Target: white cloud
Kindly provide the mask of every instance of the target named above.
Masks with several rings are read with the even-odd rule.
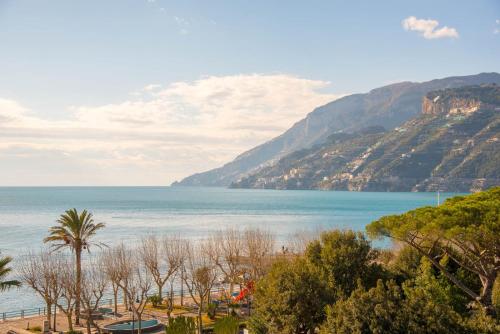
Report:
[[[0,173],[0,184],[13,184],[17,182],[73,184],[165,184],[191,173],[215,167],[233,158],[238,154],[278,135],[303,117],[315,107],[335,99],[336,95],[320,92],[330,84],[324,81],[313,80],[278,74],[273,75],[252,74],[228,76],[210,76],[191,82],[176,82],[166,86],[154,84],[144,87],[139,95],[131,97],[119,103],[94,106],[72,106],[68,108],[68,117],[63,120],[48,120],[14,101],[0,98]],[[79,163],[89,173],[80,179],[78,172],[72,172]],[[25,175],[17,180],[8,180],[9,175]],[[59,163],[49,164],[45,159],[58,159]]]
[[[499,34],[500,32],[500,19],[496,19],[498,20],[495,20],[495,23],[496,25],[493,31],[494,34]]]
[[[175,16],[173,17],[174,21],[178,27],[179,31],[179,34],[184,35],[190,34],[189,33],[188,27],[190,26],[190,22],[186,19],[181,17]]]
[[[438,29],[439,23],[437,20],[429,19],[417,19],[414,15],[406,18],[402,21],[402,25],[405,30],[410,31],[416,31],[422,36],[427,39],[452,38],[458,38],[459,34],[455,28],[445,26]]]

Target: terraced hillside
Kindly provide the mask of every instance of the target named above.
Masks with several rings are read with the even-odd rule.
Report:
[[[368,191],[460,191],[477,190],[500,184],[500,87],[496,85],[478,85],[430,92],[424,96],[422,103],[422,114],[391,131],[385,132],[379,127],[371,127],[351,133],[337,133],[329,137],[326,143],[306,150],[298,151],[284,157],[277,162],[233,183],[231,187],[281,189],[314,189]]]

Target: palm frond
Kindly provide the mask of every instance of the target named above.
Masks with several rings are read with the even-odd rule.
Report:
[[[16,280],[9,280],[11,281],[6,281],[0,282],[0,291],[2,291],[2,292],[9,289],[13,287],[20,287],[22,283]]]
[[[49,235],[44,240],[45,243],[54,243],[53,248],[57,250],[62,248],[67,247],[73,250],[79,245],[88,250],[90,245],[96,245],[100,247],[98,244],[92,242],[92,238],[96,233],[99,230],[105,227],[105,223],[99,223],[95,224],[91,213],[84,209],[80,214],[75,207],[64,212],[57,221],[58,225],[49,228]]]
[[[5,281],[4,280],[12,270],[8,265],[9,265],[12,260],[12,257],[8,256],[4,256],[6,257],[0,258],[0,291],[4,291],[12,287],[17,286],[17,287],[21,285],[20,281],[15,280],[11,280]]]

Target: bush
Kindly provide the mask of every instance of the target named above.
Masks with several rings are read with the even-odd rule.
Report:
[[[322,333],[334,333],[338,334],[357,333],[416,334],[438,333],[449,334],[484,333],[479,331],[472,331],[474,324],[466,324],[460,314],[454,311],[452,307],[439,295],[440,284],[436,278],[430,278],[422,286],[423,280],[413,285],[405,284],[402,290],[394,281],[390,281],[386,284],[379,280],[376,287],[369,290],[359,287],[352,294],[349,298],[339,301],[332,306],[327,307],[327,319],[321,330]],[[475,324],[479,328],[484,328],[486,321],[482,320]],[[493,332],[483,331],[488,334]]]
[[[192,334],[196,333],[196,326],[194,318],[190,317],[179,316],[175,318],[169,318],[169,322],[165,329],[166,334]]]
[[[371,244],[362,233],[349,230],[345,231],[334,230],[322,233],[319,240],[315,240],[307,246],[305,255],[309,262],[317,269],[322,281],[326,282],[330,296],[328,302],[332,303],[343,296],[349,296],[352,291],[356,289],[357,281],[361,280],[364,286],[373,287],[376,283],[378,278],[382,278],[382,270],[381,266],[377,265],[374,260],[378,257],[378,252],[371,247]]]
[[[148,298],[148,302],[150,302],[151,303],[153,307],[157,307],[157,306],[161,305],[163,300],[162,299],[159,295],[156,294],[149,297]]]
[[[326,297],[325,286],[318,274],[306,260],[299,258],[292,261],[281,261],[274,264],[268,274],[258,282],[254,297],[254,315],[260,317],[270,332],[281,333],[291,333],[304,332],[315,329],[324,319],[324,310]]]
[[[353,292],[349,298],[339,301],[333,305],[327,307],[327,319],[321,329],[321,333],[327,334],[332,333],[340,334],[357,333],[385,333],[389,334],[398,333],[405,333],[404,328],[401,323],[400,310],[402,306],[402,291],[395,283],[389,282],[386,287],[380,279],[376,287],[367,291],[363,288],[359,287]]]
[[[493,305],[495,306],[497,314],[500,315],[500,275],[499,275],[496,280],[494,285],[493,292]]]
[[[480,334],[496,334],[500,333],[500,320],[491,317],[487,315],[481,310],[465,321],[465,325],[469,333]]]
[[[250,330],[251,333],[258,334],[268,334],[268,331],[269,332],[264,319],[258,315],[253,314],[249,319],[248,322],[248,326]]]
[[[212,320],[214,320],[216,315],[217,305],[218,304],[213,303],[209,303],[207,307],[207,316]]]
[[[42,332],[42,330],[41,326],[34,326],[29,329],[29,330],[33,332]]]
[[[239,332],[239,319],[235,317],[231,316],[227,316],[218,320],[214,325],[214,333],[217,334],[238,334]]]

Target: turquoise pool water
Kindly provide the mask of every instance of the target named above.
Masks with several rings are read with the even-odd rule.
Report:
[[[105,326],[104,328],[113,331],[113,330],[120,331],[124,331],[128,330],[137,329],[139,328],[139,321],[134,321],[136,322],[129,322],[110,325]],[[143,329],[156,326],[159,322],[156,320],[145,320],[140,322],[140,323],[141,325],[141,329]]]

